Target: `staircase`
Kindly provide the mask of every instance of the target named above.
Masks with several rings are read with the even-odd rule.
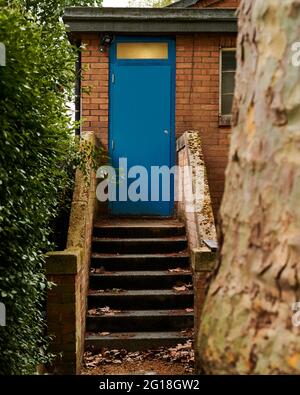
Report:
[[[185,342],[190,336],[194,324],[192,278],[189,268],[189,257],[187,251],[187,242],[184,226],[176,220],[162,220],[139,219],[125,220],[119,219],[100,222],[94,226],[92,250],[90,282],[90,289],[88,297],[88,310],[86,332],[86,348],[96,350],[107,349],[126,349],[132,351],[155,348],[163,346],[168,347]]]

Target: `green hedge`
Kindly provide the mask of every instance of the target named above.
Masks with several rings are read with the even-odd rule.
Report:
[[[47,341],[44,336],[44,323],[41,311],[47,282],[43,270],[44,252],[49,249],[49,224],[56,215],[59,197],[70,181],[66,164],[66,153],[70,151],[73,143],[65,103],[73,88],[75,52],[71,47],[66,38],[63,24],[56,22],[52,28],[36,21],[15,8],[7,6],[0,0],[0,41],[6,45],[7,62],[6,67],[0,67],[0,301],[6,304],[7,312],[7,327],[0,327],[0,374],[27,374],[35,372],[37,364],[47,361]]]

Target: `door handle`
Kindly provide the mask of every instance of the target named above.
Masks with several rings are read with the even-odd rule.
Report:
[[[166,134],[169,134],[169,131],[168,130],[164,130],[165,135]]]

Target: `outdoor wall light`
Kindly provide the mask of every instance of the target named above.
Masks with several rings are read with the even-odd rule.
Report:
[[[100,42],[100,52],[103,53],[111,44],[113,40],[113,37],[109,34],[105,34],[101,37]]]

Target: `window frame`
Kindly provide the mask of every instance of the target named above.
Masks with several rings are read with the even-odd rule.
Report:
[[[111,46],[112,50],[110,57],[110,64],[117,64],[120,66],[127,66],[132,65],[130,66],[145,65],[155,65],[159,66],[169,64],[167,65],[172,65],[175,59],[171,54],[173,49],[175,45],[172,37],[168,36],[141,36],[137,37],[135,36],[129,36],[121,35],[116,37],[115,37]],[[117,59],[116,44],[119,43],[132,43],[130,42],[146,43],[150,42],[154,43],[159,42],[168,42],[168,59]]]
[[[137,41],[132,41],[130,42],[117,42],[116,45],[116,57],[117,61],[167,61],[169,58],[169,50],[170,50],[168,41],[143,41],[145,42]],[[125,57],[120,56],[119,51],[120,46],[124,45],[135,46],[133,45],[138,45],[140,44],[144,44],[145,46],[156,45],[163,47],[163,51],[164,49],[166,53],[165,55],[167,56],[159,57],[128,57],[123,56]]]
[[[222,91],[223,85],[223,52],[233,52],[237,53],[237,51],[236,47],[229,47],[225,48],[220,48],[220,54],[219,81],[219,126],[231,126],[232,118],[232,114],[222,114],[222,105],[223,95]]]

